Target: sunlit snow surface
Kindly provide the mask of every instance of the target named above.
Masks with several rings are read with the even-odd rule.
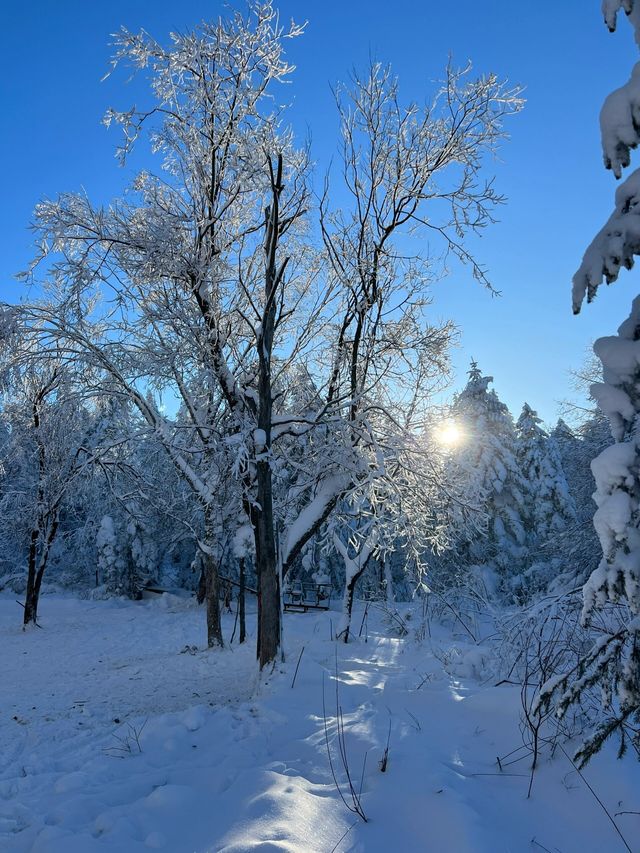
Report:
[[[623,849],[610,823],[564,756],[542,762],[530,800],[526,799],[528,767],[524,761],[499,771],[495,759],[520,745],[517,686],[493,686],[483,653],[447,628],[433,625],[431,638],[422,643],[387,636],[380,613],[369,613],[368,635],[345,647],[329,640],[338,613],[286,615],[287,661],[258,684],[252,644],[222,652],[205,650],[204,612],[186,600],[167,598],[152,603],[90,602],[47,595],[41,605],[42,630],[19,631],[20,609],[11,597],[0,597],[0,850],[10,853],[134,853],[156,849],[172,853],[244,853],[250,851],[401,853],[514,853],[543,849],[585,853]],[[640,770],[632,756],[618,763],[609,749],[588,767],[585,774],[611,812],[640,810]],[[339,782],[346,782],[336,743],[336,647],[339,691],[350,770],[370,822],[363,823],[347,810],[338,795],[327,760],[323,690],[328,735]],[[640,850],[639,815],[621,815],[617,819],[633,850]],[[378,767],[389,733],[389,762],[385,774]],[[233,616],[225,617],[225,635],[231,634]],[[294,687],[293,672],[305,645]],[[408,622],[417,627],[418,610]]]

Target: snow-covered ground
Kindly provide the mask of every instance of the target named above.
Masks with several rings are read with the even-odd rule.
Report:
[[[20,631],[20,611],[11,597],[0,598],[0,850],[10,853],[127,853],[152,849],[175,853],[198,853],[260,851],[402,853],[519,853],[525,851],[599,853],[626,849],[611,822],[563,754],[542,762],[529,800],[526,760],[499,771],[495,760],[521,744],[518,722],[518,688],[469,677],[480,658],[459,638],[441,629],[424,642],[391,636],[381,614],[371,611],[367,636],[345,647],[329,639],[338,613],[290,614],[285,619],[287,662],[259,681],[252,642],[223,651],[206,651],[204,613],[191,602],[167,596],[151,603],[94,602],[47,595],[41,605],[42,630]],[[588,766],[584,775],[611,813],[640,811],[640,766],[631,756],[619,763],[610,749]],[[336,789],[327,754],[327,733],[335,774],[346,795],[345,774],[336,734],[336,683],[350,771],[368,823],[347,810]],[[621,814],[616,819],[632,850],[640,852],[640,814]],[[388,738],[389,756],[386,773],[379,769]],[[223,626],[228,638],[234,621],[228,615]]]

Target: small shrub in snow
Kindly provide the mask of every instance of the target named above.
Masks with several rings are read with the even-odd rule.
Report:
[[[146,724],[146,719],[141,726],[137,727],[130,723],[126,723],[126,729],[120,734],[113,733],[113,737],[115,744],[104,749],[105,753],[114,757],[124,758],[131,755],[140,754],[143,752],[140,740],[143,730]]]

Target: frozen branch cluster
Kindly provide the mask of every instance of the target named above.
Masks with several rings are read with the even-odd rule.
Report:
[[[608,284],[616,282],[621,268],[631,269],[636,255],[640,253],[640,222],[637,209],[640,198],[640,171],[636,170],[618,187],[615,196],[615,210],[587,249],[581,264],[573,279],[573,311],[578,314],[585,298],[591,303],[603,279]],[[612,170],[616,178],[620,179],[623,171],[631,164],[631,150],[636,148],[640,140],[640,62],[634,66],[629,81],[606,98],[600,114],[600,125],[605,168]],[[615,31],[619,13],[623,10],[634,31],[636,42],[640,44],[640,4],[633,0],[603,0],[602,8],[606,24],[611,32]]]

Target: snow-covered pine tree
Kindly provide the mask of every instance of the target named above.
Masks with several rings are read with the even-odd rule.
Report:
[[[158,567],[158,555],[155,540],[149,529],[149,525],[143,521],[139,507],[128,507],[129,517],[126,526],[127,542],[129,554],[136,580],[141,583],[157,579]]]
[[[575,589],[583,585],[599,564],[602,553],[600,545],[593,523],[593,516],[597,507],[592,497],[596,486],[590,463],[611,443],[611,434],[608,420],[601,410],[596,406],[583,413],[581,421],[571,427],[560,419],[550,435],[558,447],[569,490],[577,512],[576,523],[555,537],[552,551],[554,560],[558,561],[558,571],[549,591],[559,593]]]
[[[629,728],[628,723],[640,721],[640,382],[640,297],[635,298],[630,317],[619,327],[618,335],[599,339],[594,346],[603,364],[603,382],[593,386],[592,392],[610,421],[615,443],[601,452],[591,464],[596,483],[594,524],[602,550],[602,559],[584,587],[582,621],[587,626],[597,612],[606,611],[608,604],[617,605],[608,619],[601,620],[599,636],[592,648],[578,663],[574,669],[541,691],[541,700],[545,706],[557,695],[559,714],[564,714],[571,705],[579,701],[585,690],[598,685],[603,689],[605,718],[579,749],[576,757],[583,765],[599,750],[606,739],[617,731],[621,737],[621,753],[629,737],[640,749],[640,738],[637,728]]]
[[[584,587],[582,622],[588,625],[596,612],[607,611],[609,604],[615,605],[615,613],[604,621],[605,629],[572,671],[541,689],[541,705],[548,705],[553,697],[559,697],[558,708],[560,715],[580,699],[586,689],[599,685],[602,691],[605,718],[577,752],[576,759],[584,765],[614,732],[620,735],[620,755],[630,739],[640,751],[640,625],[640,297],[636,297],[629,318],[619,328],[618,335],[599,339],[593,348],[603,364],[603,382],[592,385],[592,394],[609,420],[615,444],[607,448],[591,463],[596,482],[594,523],[602,548],[602,559]],[[617,188],[615,210],[587,250],[573,281],[573,308],[577,314],[585,297],[591,302],[603,280],[615,282],[622,266],[630,269],[640,251],[640,170],[636,170]],[[630,151],[640,144],[640,63],[635,64],[629,81],[606,98],[600,117],[605,166],[619,179],[630,162]],[[614,32],[619,11],[624,10],[640,45],[640,2],[636,0],[603,0],[602,8],[607,26]]]
[[[110,595],[126,596],[131,598],[135,597],[135,570],[132,562],[128,557],[126,545],[119,534],[117,525],[112,515],[104,515],[96,535],[97,563],[98,573],[106,592]]]
[[[479,565],[488,587],[510,598],[517,583],[516,579],[522,568],[526,552],[525,502],[526,484],[519,467],[516,452],[516,435],[513,420],[506,405],[500,401],[495,391],[487,388],[494,378],[482,375],[477,363],[472,361],[467,385],[454,402],[452,413],[463,434],[463,441],[452,463],[456,476],[467,483],[466,493],[470,502],[482,508],[484,516],[484,535],[470,536],[458,551],[458,557],[467,565]]]
[[[528,486],[528,504],[529,538],[532,544],[546,541],[555,534],[560,532],[576,521],[576,507],[570,494],[558,447],[556,443],[541,426],[542,421],[531,407],[525,403],[516,425],[517,439],[517,456],[522,474]]]
[[[558,547],[564,533],[575,526],[577,519],[575,504],[569,490],[557,442],[541,427],[541,420],[533,409],[525,403],[516,425],[518,462],[527,487],[525,516],[527,528],[527,544],[529,552],[528,567],[522,577],[521,598],[525,599],[536,593],[547,590],[554,585],[557,578],[561,576],[560,588],[566,588],[565,568]]]
[[[116,593],[119,585],[118,580],[120,572],[119,562],[120,556],[112,516],[104,515],[101,520],[96,536],[97,566],[99,579],[109,593]]]
[[[591,519],[593,512],[589,505],[594,488],[590,465],[593,454],[586,461],[585,454],[587,449],[584,436],[577,429],[572,429],[561,417],[550,433],[550,437],[554,442],[558,450],[570,493],[580,517],[585,513]]]

